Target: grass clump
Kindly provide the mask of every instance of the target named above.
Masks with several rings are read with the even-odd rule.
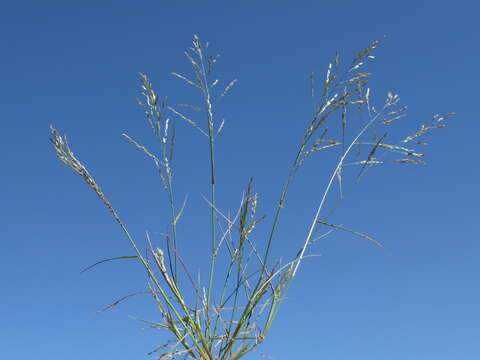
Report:
[[[288,289],[298,272],[310,246],[318,239],[329,235],[336,230],[347,231],[381,246],[380,242],[367,235],[343,226],[331,223],[328,219],[345,196],[345,173],[347,168],[357,168],[348,187],[353,187],[372,166],[388,163],[424,164],[424,154],[415,148],[426,145],[419,140],[427,131],[444,127],[447,119],[454,114],[435,115],[430,123],[393,143],[385,142],[389,128],[406,115],[406,108],[399,105],[399,96],[389,93],[380,105],[374,105],[368,83],[372,74],[364,70],[379,45],[379,41],[375,41],[357,55],[348,66],[342,66],[338,53],[328,67],[326,75],[318,86],[316,76],[310,75],[311,93],[315,106],[296,151],[276,207],[270,229],[260,250],[250,235],[265,217],[256,215],[258,197],[249,181],[237,211],[233,216],[226,215],[217,207],[216,139],[225,125],[215,117],[217,103],[228,94],[237,81],[233,80],[221,89],[213,71],[219,55],[209,55],[208,43],[203,43],[194,35],[192,45],[184,54],[191,66],[192,74],[188,76],[175,72],[171,74],[199,92],[201,105],[183,104],[174,107],[156,93],[147,76],[140,73],[142,94],[139,104],[143,109],[149,126],[160,144],[158,153],[153,152],[128,135],[123,134],[126,140],[152,160],[161,180],[170,210],[170,231],[165,235],[165,249],[154,247],[147,234],[148,249],[141,249],[98,184],[74,154],[67,141],[55,128],[51,128],[52,142],[58,158],[81,176],[103,202],[121,228],[134,251],[135,255],[110,259],[136,258],[145,269],[148,279],[148,290],[160,312],[160,321],[143,320],[153,327],[170,331],[172,339],[150,352],[160,359],[186,358],[204,360],[236,360],[253,350],[264,341]],[[174,122],[168,116],[188,122],[208,143],[208,151],[210,194],[207,200],[209,205],[210,251],[208,278],[206,284],[192,277],[178,250],[177,226],[185,208],[185,202],[179,207],[175,198],[173,168],[176,131]],[[285,265],[271,260],[270,255],[290,187],[299,169],[317,152],[337,149],[338,157],[302,242],[298,244],[298,250]],[[327,209],[327,197],[335,185],[339,188],[339,200]],[[329,138],[329,126],[336,126],[341,130],[338,138]],[[354,124],[360,127],[349,140],[347,131]],[[359,125],[351,120],[352,114],[365,118]],[[225,267],[218,267],[219,257],[226,257]],[[197,116],[188,116],[183,108],[193,111]],[[328,230],[319,235],[322,229]]]

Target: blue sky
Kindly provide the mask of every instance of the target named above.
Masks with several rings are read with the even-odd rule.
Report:
[[[158,92],[175,103],[195,100],[195,93],[168,73],[190,71],[182,53],[196,33],[222,55],[217,70],[222,81],[239,80],[219,109],[227,124],[218,140],[219,204],[224,210],[234,210],[251,175],[259,193],[259,212],[268,216],[255,241],[262,242],[297,145],[312,112],[307,76],[313,71],[321,76],[337,50],[347,60],[374,40],[387,35],[369,68],[374,74],[371,84],[373,97],[381,101],[389,90],[399,95],[410,112],[397,129],[405,134],[428,122],[433,114],[454,111],[458,114],[447,126],[426,137],[428,166],[390,165],[371,169],[331,220],[373,236],[385,245],[383,250],[362,239],[338,231],[311,249],[321,257],[305,262],[261,351],[273,359],[302,359],[357,360],[478,359],[480,322],[478,276],[480,269],[478,235],[478,159],[477,72],[479,56],[477,15],[480,9],[473,1],[363,1],[322,2],[318,1],[167,2],[157,1],[20,1],[0,3],[0,37],[3,49],[0,71],[0,115],[2,127],[0,192],[1,246],[0,295],[3,308],[0,354],[4,359],[147,359],[146,353],[164,340],[163,334],[141,329],[143,325],[128,316],[156,317],[149,298],[136,297],[101,315],[95,312],[124,295],[144,289],[145,278],[140,266],[132,261],[105,264],[81,275],[81,269],[103,258],[132,254],[127,241],[93,192],[69,169],[57,161],[48,139],[50,123],[67,135],[76,154],[85,163],[141,244],[146,231],[164,232],[168,224],[165,198],[150,162],[119,135],[123,132],[152,144],[148,126],[135,101],[139,91],[139,71],[148,74]],[[201,219],[208,209],[200,194],[208,194],[208,149],[204,138],[184,123],[178,121],[177,188],[179,203],[186,193],[189,199],[180,233],[185,260],[206,274],[204,258],[209,250]],[[316,156],[300,172],[289,195],[273,257],[291,258],[301,244],[333,165]],[[259,351],[245,358],[261,359]]]

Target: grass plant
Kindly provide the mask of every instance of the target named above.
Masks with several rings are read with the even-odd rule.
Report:
[[[411,164],[425,164],[423,152],[416,150],[426,144],[420,140],[426,132],[443,127],[452,113],[434,116],[430,123],[392,143],[384,141],[392,127],[406,115],[406,108],[399,105],[400,96],[389,93],[378,106],[372,99],[372,92],[368,86],[371,75],[365,68],[381,42],[375,41],[357,54],[350,64],[342,65],[339,53],[328,66],[325,77],[320,81],[312,74],[310,78],[312,99],[315,105],[313,114],[307,121],[274,212],[272,223],[262,246],[257,246],[251,235],[257,226],[265,217],[256,214],[258,198],[250,179],[235,215],[231,216],[218,209],[217,200],[216,140],[225,125],[216,119],[217,104],[237,83],[235,79],[221,88],[214,71],[219,55],[210,55],[208,43],[203,43],[195,35],[192,44],[184,54],[192,69],[190,76],[175,72],[171,74],[199,92],[200,105],[184,104],[173,106],[157,94],[147,75],[140,74],[142,92],[139,104],[144,111],[148,125],[159,144],[158,152],[151,151],[127,134],[123,134],[127,141],[151,159],[158,173],[165,191],[170,214],[170,231],[165,235],[165,249],[154,247],[147,234],[148,249],[141,249],[115,209],[88,170],[74,154],[65,136],[61,136],[55,128],[51,127],[51,141],[60,160],[80,175],[104,203],[132,246],[135,255],[108,259],[104,261],[132,258],[137,258],[147,273],[148,289],[159,311],[159,321],[143,320],[154,328],[170,332],[172,338],[149,353],[160,359],[237,360],[253,350],[263,342],[292,282],[298,273],[311,245],[334,231],[346,231],[381,246],[380,242],[365,234],[331,222],[329,218],[348,193],[371,167],[388,163]],[[174,177],[175,123],[171,118],[185,121],[208,142],[208,152],[210,195],[206,200],[209,204],[210,252],[208,278],[206,284],[194,278],[180,255],[177,227],[186,205],[178,203],[175,196]],[[305,238],[298,246],[298,251],[284,264],[271,260],[271,250],[278,236],[277,232],[290,187],[303,164],[319,152],[336,151],[337,160],[327,179],[327,184],[309,223]],[[337,139],[327,136],[331,127],[341,129]],[[336,186],[339,190],[339,198],[329,202],[329,195]],[[349,138],[347,130],[356,125],[359,129]],[[218,267],[219,257],[225,257],[227,266]],[[350,175],[350,182],[345,181],[346,174]]]

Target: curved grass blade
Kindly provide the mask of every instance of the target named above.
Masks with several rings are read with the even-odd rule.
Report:
[[[98,311],[98,313],[103,312],[112,308],[116,306],[121,302],[126,299],[137,295],[146,294],[150,294],[150,291],[142,291],[134,293],[125,296],[117,300],[111,304]]]
[[[316,222],[330,227],[352,233],[356,235],[364,238],[370,241],[383,248],[383,245],[378,241],[365,234],[346,228],[340,225],[331,224],[320,220],[317,220]]]
[[[83,273],[89,270],[97,265],[110,261],[124,259],[138,259],[138,256],[122,256],[118,257],[115,257],[107,259],[102,260],[95,263],[82,270],[81,273]]]

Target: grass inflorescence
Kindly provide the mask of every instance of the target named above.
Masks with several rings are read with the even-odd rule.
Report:
[[[144,251],[139,247],[109,200],[86,168],[73,153],[67,141],[55,128],[51,127],[52,143],[59,159],[80,175],[103,202],[121,228],[134,250],[134,255],[104,260],[137,259],[145,269],[148,279],[148,290],[160,312],[160,321],[142,320],[154,328],[170,331],[172,338],[149,353],[160,359],[186,358],[202,360],[237,360],[264,342],[290,284],[297,274],[310,246],[318,240],[337,230],[346,231],[381,246],[380,242],[370,236],[344,226],[331,223],[328,219],[345,196],[344,168],[358,167],[352,186],[373,166],[388,163],[424,164],[424,154],[415,148],[426,145],[419,139],[428,131],[444,127],[446,120],[454,114],[435,115],[429,124],[393,143],[386,142],[390,127],[405,117],[407,108],[399,105],[400,97],[389,92],[381,105],[373,105],[372,92],[368,86],[371,73],[364,70],[381,42],[375,41],[358,53],[349,65],[342,66],[338,52],[328,67],[325,76],[320,82],[314,74],[310,75],[311,95],[314,102],[314,112],[308,121],[292,162],[275,210],[270,230],[262,246],[258,247],[250,235],[264,218],[256,214],[258,198],[250,179],[235,214],[224,214],[217,206],[216,139],[224,127],[224,121],[217,121],[216,104],[233,89],[238,80],[231,81],[221,88],[219,80],[214,77],[214,68],[220,56],[208,54],[209,46],[194,35],[192,45],[184,54],[192,69],[190,77],[173,71],[172,75],[197,90],[200,96],[200,105],[187,104],[171,105],[157,94],[146,74],[140,74],[142,93],[138,102],[144,111],[149,126],[160,145],[159,153],[153,152],[127,134],[123,134],[126,140],[152,160],[167,196],[167,204],[170,210],[170,231],[163,235],[166,241],[164,249],[155,247],[147,233],[148,248]],[[188,122],[208,143],[208,151],[210,195],[206,200],[210,209],[210,252],[208,278],[206,284],[194,278],[182,258],[178,248],[177,227],[186,205],[186,200],[178,206],[174,190],[175,119]],[[270,255],[290,187],[302,165],[317,153],[338,150],[338,159],[330,174],[302,243],[286,264],[271,260]],[[340,191],[339,199],[326,211],[327,199],[335,183]],[[351,126],[355,114],[364,119],[349,140],[347,131]],[[331,125],[340,128],[339,138],[331,138],[329,132]],[[225,257],[224,266],[216,266],[220,256]],[[186,114],[184,109],[200,114],[194,117]],[[322,229],[328,230],[319,235]]]

